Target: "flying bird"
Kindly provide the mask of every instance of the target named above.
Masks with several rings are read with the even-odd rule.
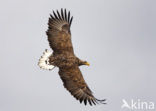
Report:
[[[50,17],[48,23],[48,29],[46,33],[48,37],[49,44],[53,51],[53,52],[47,50],[47,48],[39,60],[38,65],[43,69],[51,70],[56,67],[60,68],[59,69],[59,75],[63,82],[64,87],[78,100],[79,100],[81,104],[83,101],[85,105],[88,103],[91,105],[95,105],[99,103],[106,104],[105,101],[105,99],[103,100],[96,99],[93,95],[92,91],[90,89],[86,83],[78,66],[87,65],[89,66],[89,63],[78,58],[74,53],[74,52],[71,39],[71,33],[70,29],[73,18],[73,16],[71,16],[70,11],[68,12],[67,13],[66,9],[61,9],[60,13],[57,9],[56,13],[54,10],[52,16],[50,13]]]

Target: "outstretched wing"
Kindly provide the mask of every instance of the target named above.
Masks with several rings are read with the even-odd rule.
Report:
[[[104,100],[99,100],[94,97],[91,91],[85,82],[82,75],[80,70],[78,66],[74,66],[72,67],[67,69],[63,68],[65,69],[60,69],[59,72],[59,74],[64,84],[64,86],[71,94],[72,95],[78,100],[79,100],[81,104],[84,100],[84,103],[86,106],[87,102],[91,105],[93,104],[95,105],[100,102],[101,103],[106,104],[102,102],[106,101]]]
[[[52,17],[49,18],[48,27],[49,25],[47,32],[46,32],[47,34],[50,47],[53,49],[54,53],[63,53],[64,51],[68,51],[72,53],[73,53],[73,49],[71,40],[71,36],[70,29],[73,18],[74,17],[70,17],[70,13],[69,11],[67,15],[66,8],[64,11],[62,8],[60,14],[58,10],[55,12],[53,10],[53,15],[49,15]]]

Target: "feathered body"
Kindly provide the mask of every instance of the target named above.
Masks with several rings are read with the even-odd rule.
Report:
[[[85,81],[83,77],[79,68],[79,66],[84,65],[89,65],[88,62],[80,60],[79,58],[75,56],[72,44],[71,37],[71,33],[70,29],[73,17],[70,17],[70,12],[67,13],[65,8],[64,12],[62,8],[60,14],[57,10],[56,14],[53,10],[53,15],[49,15],[52,16],[49,18],[47,34],[48,38],[49,44],[53,51],[53,54],[49,57],[48,61],[50,64],[59,68],[59,74],[61,79],[62,79],[64,86],[75,98],[81,102],[84,101],[85,105],[87,104],[87,100],[88,101],[90,105],[95,104],[99,102],[101,103],[105,101],[106,100],[99,100],[94,97],[91,91]]]

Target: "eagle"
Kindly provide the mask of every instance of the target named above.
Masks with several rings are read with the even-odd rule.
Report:
[[[46,32],[48,38],[49,44],[53,52],[50,51],[46,49],[45,51],[39,60],[38,64],[40,68],[50,70],[55,69],[53,68],[57,67],[59,68],[59,72],[58,72],[60,77],[63,82],[64,87],[70,92],[72,96],[74,96],[78,101],[79,99],[80,103],[84,102],[85,106],[88,102],[91,105],[95,105],[99,103],[106,104],[105,101],[107,99],[100,100],[94,97],[92,92],[85,81],[79,67],[83,65],[88,65],[89,67],[89,63],[78,58],[74,53],[74,52],[71,39],[71,33],[70,29],[73,18],[73,15],[72,17],[69,10],[67,13],[66,9],[61,9],[60,13],[58,10],[52,12],[54,13],[50,15],[48,23],[48,29]]]

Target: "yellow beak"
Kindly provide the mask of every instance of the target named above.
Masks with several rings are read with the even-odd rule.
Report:
[[[89,66],[91,65],[87,62],[86,61],[85,65]]]

